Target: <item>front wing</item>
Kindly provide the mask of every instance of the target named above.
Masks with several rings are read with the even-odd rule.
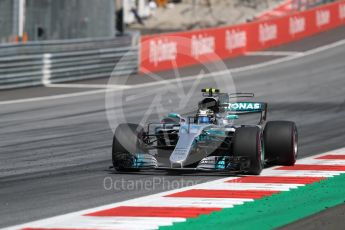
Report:
[[[247,157],[219,156],[211,156],[204,158],[195,166],[187,166],[178,168],[174,167],[164,166],[160,165],[156,158],[150,154],[120,154],[113,160],[117,163],[114,165],[122,169],[145,170],[150,170],[154,169],[156,170],[179,171],[191,172],[195,171],[212,172],[221,172],[219,171],[238,173],[245,173],[250,167],[250,161]]]

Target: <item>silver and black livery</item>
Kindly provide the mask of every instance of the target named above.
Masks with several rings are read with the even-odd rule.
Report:
[[[120,124],[115,131],[112,149],[112,160],[114,168],[118,171],[126,171],[150,169],[173,170],[227,171],[236,173],[258,175],[266,165],[294,165],[297,157],[297,129],[295,123],[290,121],[266,121],[267,113],[267,103],[248,101],[238,101],[242,98],[253,98],[255,94],[247,93],[238,93],[234,94],[222,93],[217,89],[202,89],[202,99],[199,103],[197,112],[191,116],[184,117],[175,113],[171,113],[159,123],[148,123],[145,128],[136,124]],[[256,124],[235,124],[239,118],[251,114],[258,114],[260,118]]]

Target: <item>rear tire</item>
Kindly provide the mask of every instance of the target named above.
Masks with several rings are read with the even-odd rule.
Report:
[[[265,150],[267,158],[271,163],[281,165],[291,166],[295,164],[297,157],[298,153],[297,149],[298,141],[298,135],[297,128],[294,122],[286,121],[271,121],[266,124],[264,131],[264,136]]]
[[[259,127],[243,127],[236,129],[233,139],[233,150],[234,156],[238,156],[247,157],[250,162],[250,167],[247,173],[253,175],[258,175],[262,172],[264,162],[263,161],[263,156],[262,135],[261,131]]]
[[[112,161],[114,168],[118,171],[129,171],[133,163],[133,158],[132,154],[139,152],[143,143],[142,142],[142,138],[144,130],[140,125],[128,123],[124,123],[126,124],[121,124],[116,128],[113,139],[112,152]]]

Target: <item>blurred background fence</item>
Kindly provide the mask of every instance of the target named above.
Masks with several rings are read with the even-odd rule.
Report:
[[[320,5],[329,3],[337,1],[338,0],[291,0],[293,1],[294,9],[299,10],[304,10],[312,8]]]
[[[138,65],[138,53],[137,42],[140,34],[132,34],[114,38],[83,39],[79,40],[52,41],[38,42],[29,42],[25,44],[0,45],[0,89],[6,89],[51,83],[72,81],[84,79],[107,77],[111,75],[123,75],[132,73],[137,71]],[[116,65],[115,71],[113,71]]]
[[[115,32],[115,9],[114,0],[51,0],[0,0],[0,42],[13,41],[16,39],[12,36],[20,35],[21,29],[21,23],[26,36],[29,41],[56,40],[67,39],[90,38],[114,36]]]

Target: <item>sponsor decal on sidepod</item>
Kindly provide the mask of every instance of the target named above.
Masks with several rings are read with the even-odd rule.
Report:
[[[155,66],[157,66],[159,62],[168,61],[172,61],[176,60],[177,52],[177,43],[175,42],[164,41],[160,39],[158,40],[151,40],[150,42],[149,55],[149,59],[150,63],[154,63]]]

